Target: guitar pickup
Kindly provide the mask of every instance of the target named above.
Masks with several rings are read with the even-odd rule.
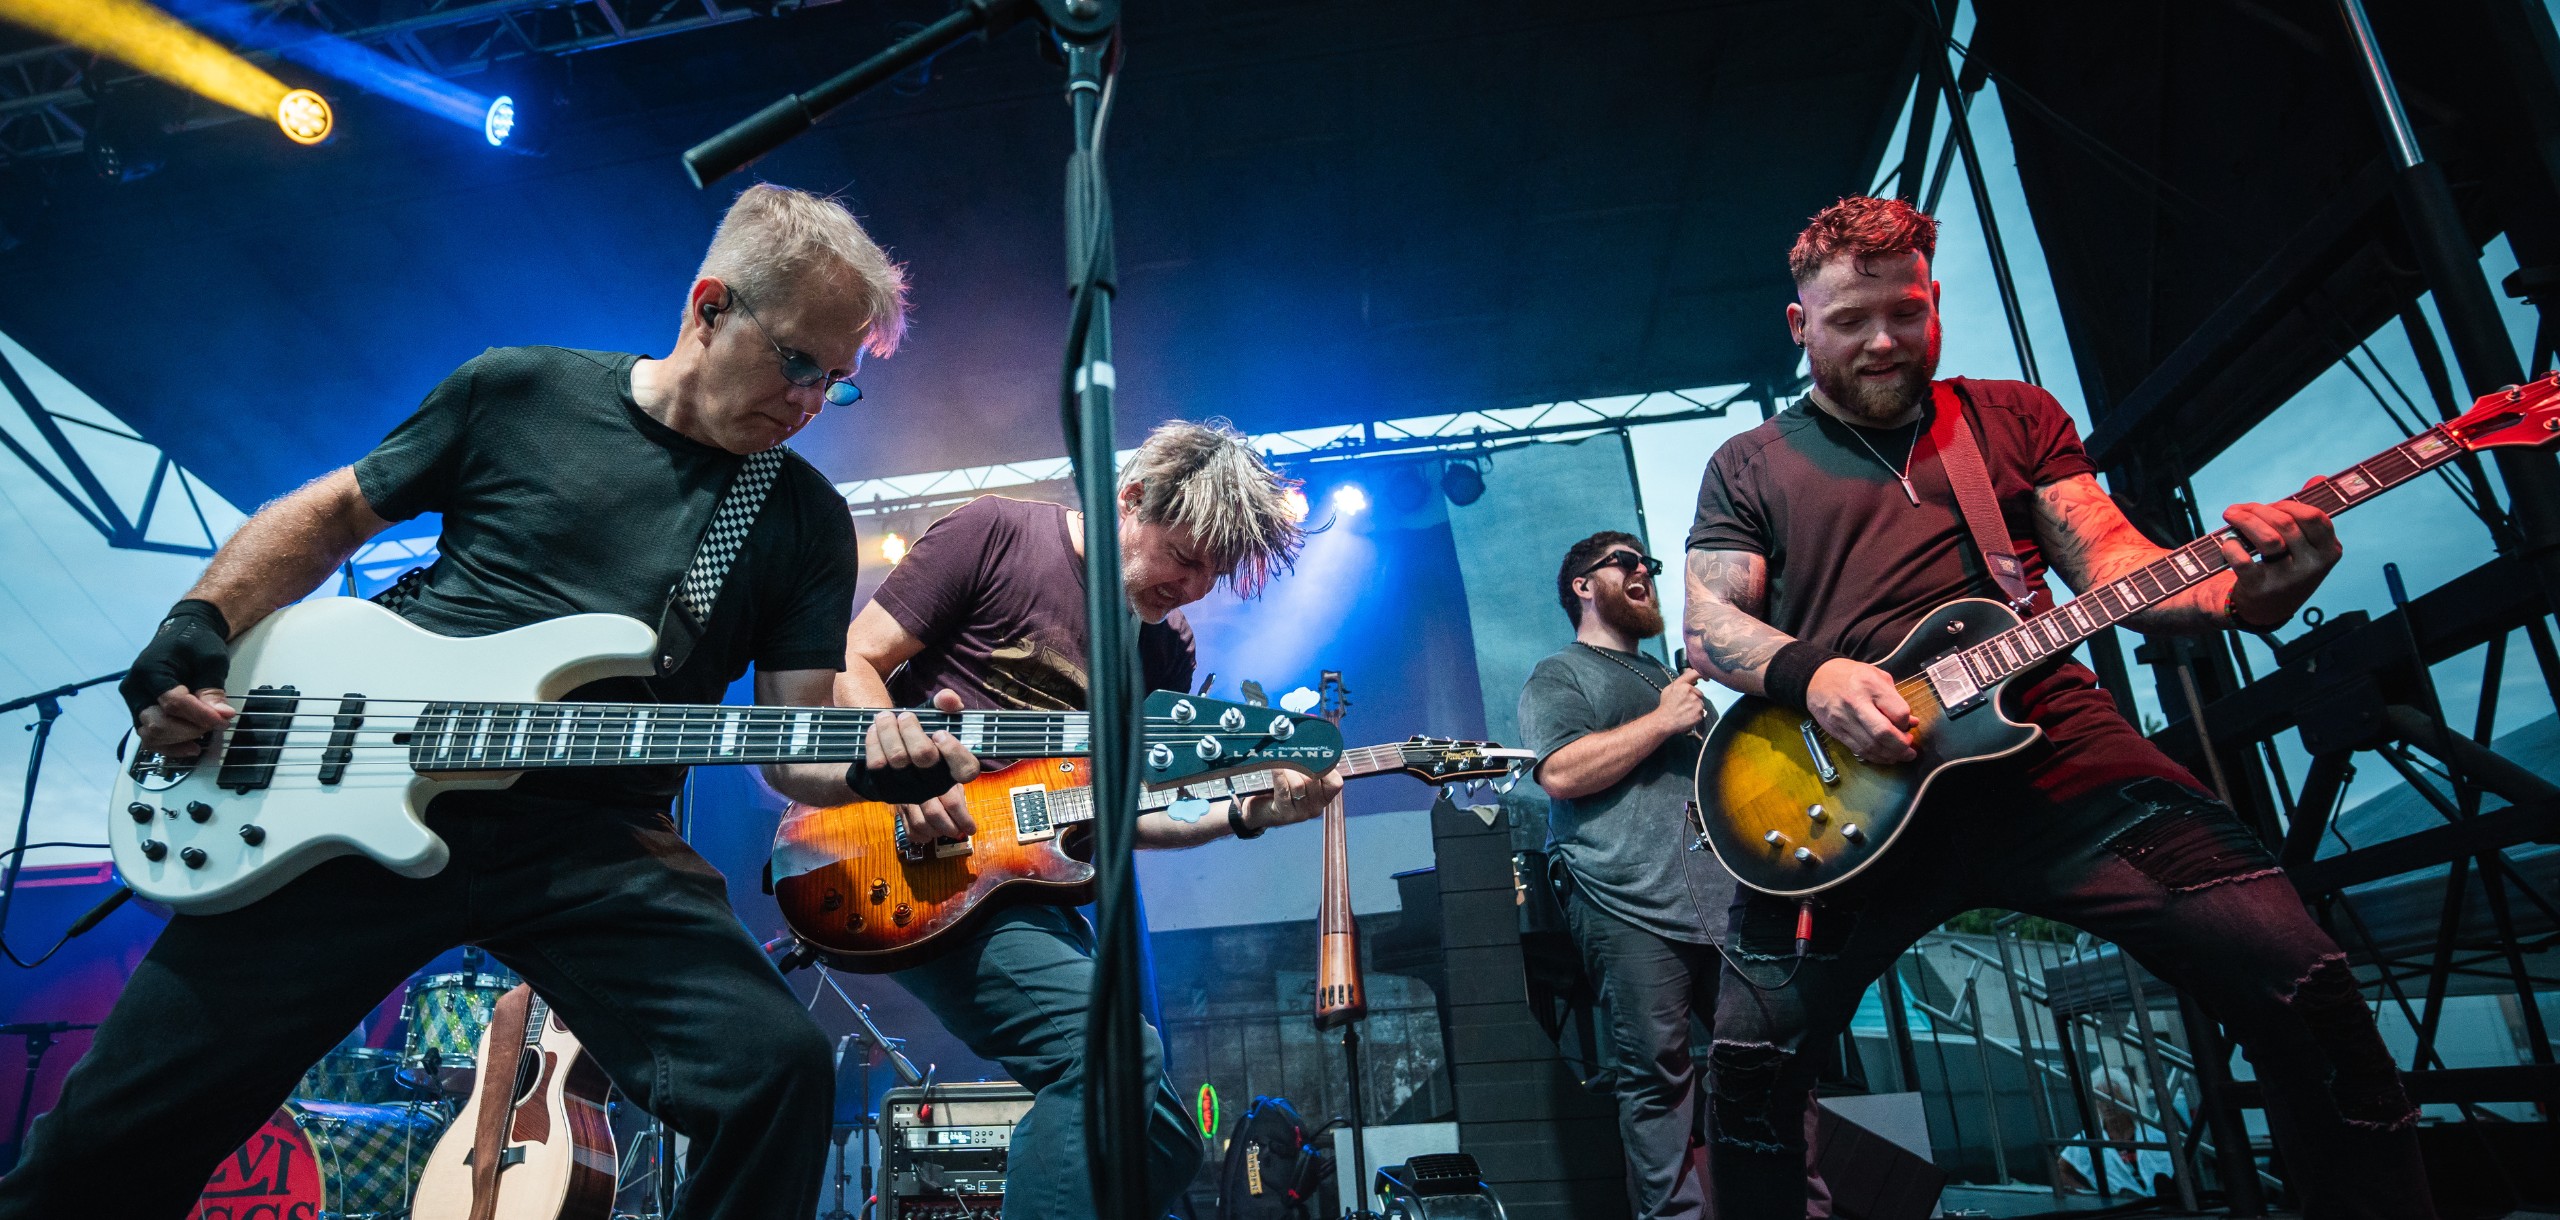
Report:
[[[1047,806],[1047,789],[1037,784],[1011,788],[1009,795],[1013,811],[1016,841],[1026,843],[1053,839],[1057,833]]]
[[[1827,754],[1814,721],[1808,718],[1801,723],[1800,729],[1803,741],[1819,779],[1826,785],[1838,783],[1840,776],[1838,770]]]
[[[298,706],[298,689],[291,686],[258,687],[249,692],[231,726],[216,781],[218,786],[243,794],[270,786]]]
[[[356,731],[363,724],[364,696],[350,692],[344,697],[334,718],[331,736],[323,754],[317,781],[323,785],[336,785],[342,782],[347,767],[351,760]]]

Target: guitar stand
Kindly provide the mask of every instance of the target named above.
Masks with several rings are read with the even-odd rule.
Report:
[[[1347,1220],[1376,1220],[1376,1214],[1368,1208],[1369,1188],[1365,1159],[1365,1109],[1360,1061],[1358,1029],[1362,1021],[1354,1020],[1343,1024],[1342,1043],[1346,1062],[1350,1141],[1352,1156],[1352,1181],[1354,1204],[1343,1213]]]

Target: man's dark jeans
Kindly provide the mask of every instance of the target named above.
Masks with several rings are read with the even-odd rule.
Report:
[[[1750,975],[1723,979],[1713,1044],[1712,1179],[1722,1217],[1803,1216],[1802,1117],[1812,1070],[1801,1048],[1844,1029],[1866,987],[1918,938],[1962,910],[1990,906],[2029,912],[2088,930],[2121,946],[2154,973],[2193,994],[2237,1035],[2265,1088],[2269,1118],[2308,1220],[2356,1217],[2421,1220],[2434,1214],[2417,1151],[2412,1107],[2344,959],[2259,842],[2226,807],[2164,780],[2146,780],[2057,809],[2016,801],[1933,800],[1879,869],[1891,870],[1817,910],[1810,953],[1797,969],[1793,957],[1795,902],[1745,890],[1735,904],[1734,958]]]
[[[455,943],[478,943],[534,985],[617,1085],[691,1141],[691,1177],[678,1214],[692,1218],[808,1216],[815,1211],[827,1152],[833,1081],[830,1045],[731,911],[721,875],[679,838],[662,812],[565,804],[495,793],[457,793],[438,800],[427,820],[454,851],[448,867],[427,879],[402,878],[355,857],[328,861],[254,905],[218,915],[174,918],[135,972],[53,1110],[35,1123],[22,1164],[0,1183],[0,1220],[57,1220],[62,1216],[184,1217],[217,1164],[283,1102],[303,1072],[412,972]]]

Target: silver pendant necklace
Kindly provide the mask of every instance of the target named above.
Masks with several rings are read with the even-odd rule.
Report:
[[[1875,459],[1893,473],[1912,505],[1918,506],[1920,502],[1908,474],[1920,434],[1919,421],[1914,421],[1914,431],[1904,461],[1899,468],[1884,459],[1864,434],[1866,430],[1854,425],[1845,425]]]

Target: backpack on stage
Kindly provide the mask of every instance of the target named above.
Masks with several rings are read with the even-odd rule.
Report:
[[[1310,1134],[1292,1105],[1282,1098],[1258,1096],[1230,1130],[1219,1180],[1217,1220],[1314,1220],[1336,1213],[1331,1196],[1336,1192],[1329,1126]]]

